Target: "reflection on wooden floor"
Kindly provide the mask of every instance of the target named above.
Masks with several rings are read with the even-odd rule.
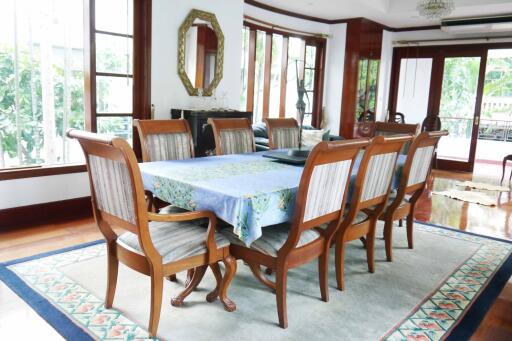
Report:
[[[482,192],[496,200],[497,206],[493,207],[486,206],[455,200],[439,195],[432,195],[430,191],[440,191],[455,188],[462,190],[464,187],[457,186],[457,183],[470,180],[487,183],[497,184],[497,180],[484,175],[475,175],[442,171],[433,171],[433,175],[429,181],[427,189],[423,194],[416,208],[415,216],[415,220],[429,222],[435,224],[457,228],[464,231],[468,231],[490,236],[507,239],[512,239],[512,233],[510,219],[512,212],[512,196],[510,192],[506,193],[483,191]]]
[[[458,182],[469,180],[496,184],[501,176],[501,170],[493,169],[485,169],[480,173],[477,168],[476,175],[441,171],[434,171],[427,188],[417,207],[415,218],[418,220],[451,227],[490,236],[512,240],[512,233],[510,225],[510,216],[512,212],[512,203],[510,194],[504,193],[499,196],[490,192],[499,203],[497,207],[489,207],[458,201],[439,195],[431,195],[432,190],[442,190],[455,187]],[[62,248],[102,238],[91,218],[47,225],[0,231],[0,262]],[[9,309],[0,309],[0,336],[16,335],[18,339],[36,339],[38,335],[47,335],[46,340],[61,339],[50,327],[25,304],[4,286],[0,284],[0,299],[2,306],[10,302]],[[471,340],[512,340],[512,281],[509,282]],[[19,334],[20,329],[24,331],[24,335]]]

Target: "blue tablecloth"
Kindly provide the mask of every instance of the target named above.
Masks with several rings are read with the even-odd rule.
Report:
[[[162,200],[188,210],[211,210],[220,218],[234,226],[234,231],[248,246],[262,235],[262,227],[278,224],[288,221],[292,218],[295,197],[302,173],[303,167],[284,164],[262,156],[263,152],[207,157],[184,160],[152,162],[140,164],[144,187]],[[361,158],[359,157],[354,165],[352,177],[355,177]],[[399,183],[399,171],[394,180],[394,188]],[[403,164],[405,157],[401,156],[398,163]]]

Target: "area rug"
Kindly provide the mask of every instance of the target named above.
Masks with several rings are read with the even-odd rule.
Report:
[[[432,194],[445,196],[454,199],[487,206],[496,206],[498,201],[494,198],[492,198],[486,194],[481,192],[469,191],[462,191],[453,189],[449,189],[444,191],[433,191]]]
[[[368,274],[364,251],[359,240],[349,244],[346,253],[346,290],[342,292],[335,289],[334,258],[330,258],[330,301],[326,303],[320,300],[316,262],[291,271],[288,280],[288,315],[289,327],[285,330],[278,327],[275,296],[258,282],[242,262],[238,261],[238,271],[229,291],[229,297],[237,303],[237,310],[231,313],[225,312],[219,302],[207,303],[204,297],[214,285],[213,275],[208,272],[198,290],[190,295],[182,308],[171,307],[169,299],[183,289],[183,274],[179,274],[180,284],[166,281],[163,306],[158,335],[163,340],[438,340],[446,339],[465,340],[471,336],[512,273],[512,242],[505,241],[431,225],[415,223],[415,249],[409,250],[406,246],[405,229],[396,227],[394,234],[394,262],[385,262],[384,241],[378,238],[376,245],[376,270],[374,274]],[[121,265],[113,310],[106,310],[103,305],[106,271],[105,246],[101,241],[6,263],[0,265],[0,278],[66,339],[75,340],[143,340],[149,338],[146,329],[149,315],[149,279]]]
[[[462,183],[458,183],[457,185],[463,187],[468,187],[474,189],[490,191],[509,192],[510,192],[510,188],[504,186],[500,186],[486,183],[467,181],[466,181]]]

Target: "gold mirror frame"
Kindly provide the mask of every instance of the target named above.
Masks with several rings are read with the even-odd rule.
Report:
[[[215,14],[195,9],[192,9],[185,20],[179,28],[178,47],[178,74],[190,96],[199,96],[199,91],[193,85],[185,70],[185,50],[186,36],[187,32],[192,25],[195,19],[200,19],[209,22],[212,26],[214,31],[217,36],[218,44],[216,59],[216,64],[215,75],[208,88],[204,89],[202,95],[205,96],[212,96],[213,92],[218,85],[223,76],[224,43],[224,36]]]

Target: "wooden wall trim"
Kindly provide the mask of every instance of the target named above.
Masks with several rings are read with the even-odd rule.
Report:
[[[0,170],[0,181],[20,179],[27,178],[56,175],[76,173],[86,172],[87,170],[85,163],[81,165],[58,165],[50,166],[32,167],[13,169],[8,169]]]
[[[280,94],[280,98],[279,117],[284,119],[286,111],[286,92],[287,78],[288,60],[288,56],[289,38],[285,36],[283,39],[282,49],[281,70],[281,75]]]
[[[272,45],[273,41],[271,33],[266,33],[265,50],[264,86],[263,89],[263,109],[262,118],[268,118],[269,114],[270,95],[271,81],[272,54]]]
[[[360,20],[362,19],[370,21],[383,27],[383,29],[393,32],[414,31],[423,30],[427,30],[440,29],[440,25],[421,26],[405,27],[391,27],[371,20],[366,18],[360,17],[353,18],[333,19],[328,19],[306,15],[282,9],[253,0],[244,0],[245,3],[249,5],[279,14],[305,20],[327,24],[333,24],[348,23],[353,20]]]
[[[251,29],[249,35],[249,41],[248,64],[248,70],[247,93],[247,97],[246,110],[252,112],[254,109],[254,83],[255,73],[256,51],[256,31]]]
[[[53,202],[31,205],[0,210],[0,229],[16,229],[16,228],[30,225],[32,226],[71,220],[76,219],[92,217],[92,211],[91,196]]]
[[[323,23],[328,24],[332,21],[331,20],[315,17],[301,14],[285,10],[256,1],[252,0],[244,0],[245,3],[253,6],[256,7],[276,13],[289,16],[301,19]]]

